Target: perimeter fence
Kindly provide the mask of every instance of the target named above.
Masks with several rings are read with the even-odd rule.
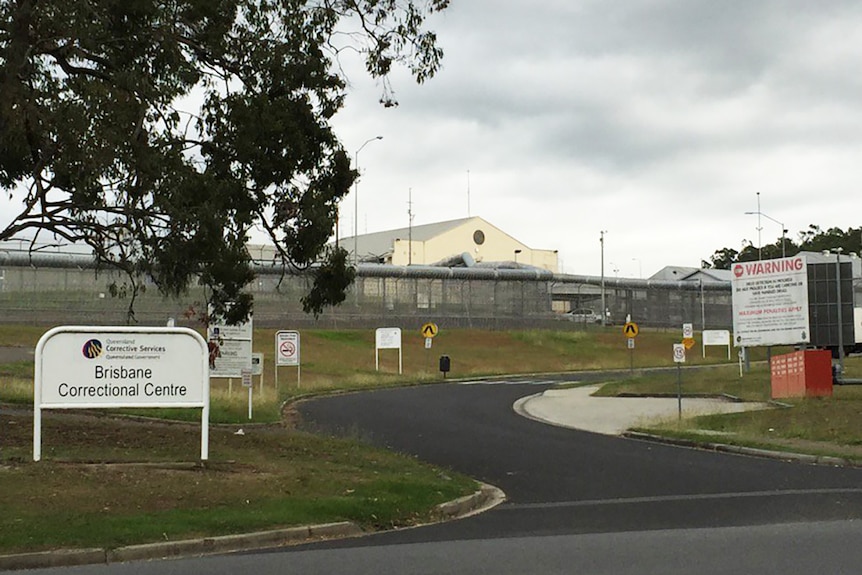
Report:
[[[318,318],[303,312],[301,299],[312,283],[308,273],[283,273],[281,268],[261,263],[255,265],[256,279],[250,289],[254,295],[254,322],[257,327],[298,328],[365,328],[385,326],[413,329],[429,321],[453,328],[516,329],[590,329],[596,326],[568,320],[565,312],[574,309],[606,310],[609,323],[621,324],[629,318],[643,327],[678,329],[683,323],[693,323],[696,329],[730,329],[732,325],[730,282],[662,281],[555,274],[533,268],[450,268],[361,264],[344,304],[327,310]],[[98,270],[88,255],[61,253],[29,253],[12,250],[0,252],[0,323],[47,325],[121,325],[129,323],[128,311],[132,302],[127,294],[112,295],[111,284],[122,286],[123,276],[111,270]],[[143,325],[164,325],[171,317],[180,325],[195,325],[195,317],[187,317],[189,308],[200,309],[207,296],[202,287],[194,287],[181,298],[164,298],[152,283],[134,302],[134,322]]]

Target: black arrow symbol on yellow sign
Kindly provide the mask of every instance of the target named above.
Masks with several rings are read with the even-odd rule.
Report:
[[[437,332],[436,326],[432,324],[427,324],[423,327],[422,334],[426,337],[434,337]]]
[[[624,334],[630,337],[634,337],[638,334],[638,329],[636,325],[631,323],[627,323],[624,328]]]

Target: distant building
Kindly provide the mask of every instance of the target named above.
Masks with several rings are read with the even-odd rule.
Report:
[[[675,266],[666,266],[649,278],[650,280],[663,281],[703,281],[704,283],[717,282],[730,282],[732,278],[732,271],[720,269],[708,269],[691,267]]]
[[[359,262],[384,263],[398,266],[417,265],[451,265],[463,259],[469,265],[473,263],[508,262],[544,269],[556,273],[558,269],[558,255],[556,250],[537,250],[529,247],[480,217],[466,218],[373,233],[353,237],[339,238],[339,245],[350,253],[352,261],[356,249]]]

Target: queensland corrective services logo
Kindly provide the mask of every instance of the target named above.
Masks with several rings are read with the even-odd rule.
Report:
[[[102,355],[103,349],[103,345],[101,341],[94,338],[89,340],[83,345],[82,349],[82,353],[84,357],[90,359],[94,359]]]

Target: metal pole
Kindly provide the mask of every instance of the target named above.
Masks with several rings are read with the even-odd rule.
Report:
[[[758,225],[757,229],[758,233],[758,260],[762,260],[762,249],[761,232],[762,228],[761,223],[760,197],[760,192],[757,192],[757,205]]]
[[[373,141],[382,139],[382,136],[377,136],[366,141],[356,150],[354,159],[356,166],[357,175],[354,184],[354,248],[354,267],[358,266],[358,193],[359,169],[359,155],[362,149],[368,144]]]
[[[600,231],[601,271],[601,321],[601,325],[606,326],[606,301],[605,288],[604,265],[604,235],[607,231]]]
[[[681,406],[681,365],[677,362],[677,376],[678,406],[678,419],[682,420],[681,419],[681,415],[682,411]]]
[[[840,267],[841,263],[840,259],[842,248],[835,249],[836,257],[836,288],[837,298],[838,344],[838,356],[839,370],[837,379],[840,381],[843,377],[844,369],[844,353],[843,330],[842,304],[841,291],[841,271]]]

